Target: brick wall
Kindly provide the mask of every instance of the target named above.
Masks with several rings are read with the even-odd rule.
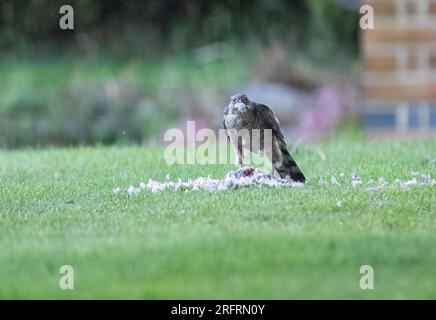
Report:
[[[364,93],[363,122],[369,134],[420,135],[432,136],[436,134],[436,0],[364,0],[362,4],[370,4],[374,10],[374,29],[360,30],[361,49],[363,64],[363,89]]]

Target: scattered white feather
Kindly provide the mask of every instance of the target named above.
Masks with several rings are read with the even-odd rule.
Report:
[[[332,176],[330,180],[331,182],[331,184],[338,185],[339,186],[340,185],[335,176]]]
[[[414,178],[413,179],[405,181],[400,181],[400,188],[406,191],[409,191],[410,189],[409,187],[413,185],[415,185],[417,184],[417,180],[418,179]]]
[[[387,181],[382,177],[381,176],[378,180],[378,184],[381,185],[386,185],[387,183]]]
[[[131,196],[135,195],[143,190],[154,192],[160,192],[167,189],[178,190],[186,192],[199,190],[216,191],[238,189],[249,187],[261,186],[272,187],[303,187],[304,184],[292,181],[288,176],[285,179],[272,177],[269,173],[263,170],[255,168],[246,167],[227,173],[223,179],[212,179],[209,174],[207,177],[199,177],[193,180],[191,179],[184,181],[180,178],[174,181],[170,181],[170,176],[166,174],[165,181],[161,182],[149,179],[147,183],[141,181],[138,187],[130,185],[125,191]],[[434,186],[436,182],[431,176],[417,172],[411,172],[413,178],[408,180],[395,179],[394,183],[390,183],[380,176],[377,180],[370,179],[366,183],[366,191],[371,194],[376,194],[381,192],[388,188],[400,188],[408,192],[412,186]],[[341,186],[335,176],[331,176],[330,182],[322,177],[319,180],[319,186],[325,186],[332,185]],[[352,172],[352,186],[356,187],[364,183],[357,173]],[[117,187],[111,190],[115,194],[121,192],[123,188]],[[336,204],[339,208],[342,204],[342,201],[336,199]]]
[[[355,187],[356,187],[362,183],[361,178],[356,174],[358,173],[353,172],[352,177],[352,186]]]
[[[319,184],[320,186],[327,185],[328,185],[328,183],[324,178],[320,177]]]
[[[131,196],[139,192],[140,192],[141,189],[140,188],[136,188],[133,186],[129,186],[128,190],[127,191],[130,196]]]
[[[380,186],[370,187],[366,188],[366,191],[371,194],[376,194],[381,192],[382,190],[383,192],[383,186],[378,185]]]
[[[432,184],[433,181],[432,180],[431,175],[427,175],[423,174],[422,175],[420,179],[421,184]]]
[[[382,192],[387,184],[386,180],[382,177],[380,177],[377,182],[377,185],[366,188],[366,191],[371,194],[376,194]],[[374,183],[374,181],[372,179],[366,184],[373,185]],[[372,183],[369,183],[370,182]]]
[[[141,184],[139,189],[131,185],[127,190],[128,195],[134,195],[144,189],[154,192],[160,192],[166,189],[170,189],[184,191],[193,191],[202,189],[209,191],[216,191],[242,188],[256,186],[281,187],[303,187],[304,184],[292,181],[289,178],[283,179],[273,177],[264,170],[252,168],[241,168],[237,170],[230,172],[222,179],[214,179],[209,176],[205,177],[199,177],[194,180],[190,179],[184,182],[180,177],[175,181],[168,181],[161,182],[149,179],[147,183]]]

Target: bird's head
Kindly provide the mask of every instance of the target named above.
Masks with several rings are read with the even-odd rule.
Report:
[[[235,110],[240,113],[241,113],[245,112],[251,108],[253,104],[252,103],[245,94],[236,94],[236,95],[231,96],[229,105],[231,108],[231,110]]]

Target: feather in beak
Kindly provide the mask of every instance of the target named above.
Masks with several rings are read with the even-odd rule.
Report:
[[[239,102],[237,103],[234,104],[234,105],[237,110],[242,113],[246,111],[247,110],[247,106],[243,103]]]

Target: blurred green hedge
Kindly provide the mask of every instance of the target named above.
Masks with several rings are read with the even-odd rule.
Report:
[[[356,4],[356,0],[228,0],[215,1],[193,0],[180,1],[162,0],[110,0],[1,0],[0,5],[0,52],[20,49],[24,51],[32,50],[31,55],[50,52],[63,49],[69,52],[96,52],[108,48],[113,52],[130,55],[134,52],[156,54],[171,53],[215,42],[232,40],[244,44],[252,40],[263,43],[279,41],[285,45],[314,50],[315,53],[328,53],[327,49],[336,47],[338,43],[343,50],[357,51],[357,9],[351,10],[337,3]],[[73,6],[75,15],[75,31],[62,31],[58,26],[60,5],[69,4]]]
[[[106,144],[134,142],[141,143],[153,138],[161,128],[177,116],[176,109],[167,107],[163,108],[158,101],[150,99],[143,90],[133,81],[116,76],[107,78],[100,81],[91,81],[90,77],[65,73],[65,84],[60,79],[65,71],[57,66],[57,76],[45,71],[40,71],[46,67],[36,67],[28,64],[24,67],[18,67],[18,70],[8,72],[8,81],[2,84],[0,100],[0,148],[13,148],[27,146],[95,144],[99,143]],[[42,77],[51,79],[47,84],[41,85],[38,79]],[[32,72],[28,73],[23,72],[23,68],[31,68]]]
[[[165,88],[170,84],[171,92],[202,94],[196,103],[201,107],[209,103],[205,99],[219,96],[250,73],[247,68],[256,64],[256,60],[248,61],[271,45],[278,45],[293,57],[295,52],[315,63],[325,63],[347,54],[352,56],[357,54],[357,11],[344,8],[334,0],[263,0],[215,1],[193,0],[180,1],[158,0],[141,1],[101,0],[1,0],[0,5],[0,147],[12,148],[26,146],[65,145],[135,142],[148,141],[167,125],[176,122],[180,113],[178,97],[167,93]],[[75,31],[61,31],[58,25],[60,5],[71,4],[75,11]],[[139,77],[123,77],[123,71],[112,72],[111,67],[124,69],[131,59],[139,61],[133,69]],[[183,56],[196,61],[188,68],[184,67]],[[116,63],[107,65],[101,62],[102,57],[108,56]],[[164,60],[173,57],[181,63],[165,65]],[[156,68],[144,68],[143,63],[156,63]],[[197,99],[187,96],[183,105]],[[69,66],[71,60],[79,66]],[[230,51],[231,59],[224,58]],[[93,82],[96,73],[99,80]]]

